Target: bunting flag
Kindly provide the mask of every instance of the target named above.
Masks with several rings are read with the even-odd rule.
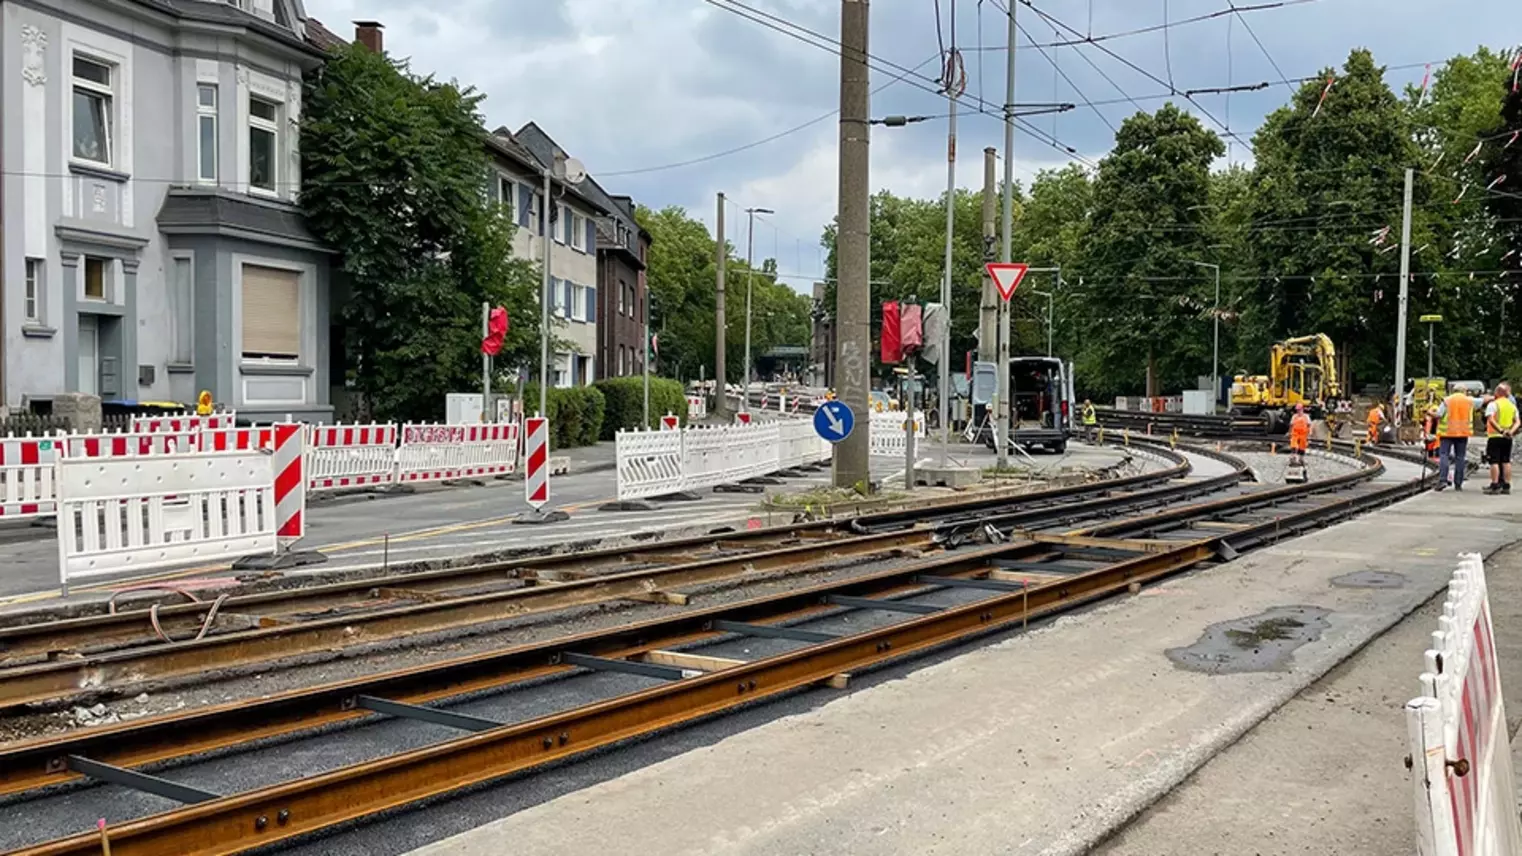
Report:
[[[508,316],[505,308],[499,306],[491,309],[488,315],[488,333],[482,340],[481,349],[482,353],[489,356],[495,356],[500,353],[508,328]]]
[[[1483,146],[1483,140],[1482,142],[1477,143],[1473,150],[1464,159],[1463,164],[1468,164],[1479,154]]]
[[[1522,130],[1518,131],[1514,131],[1507,143],[1503,146],[1503,150],[1508,148],[1518,141],[1519,136],[1522,136]]]
[[[1486,190],[1487,192],[1492,190],[1506,180],[1506,175],[1502,174],[1495,179],[1486,186]]]
[[[1329,76],[1311,118],[1316,118],[1321,110],[1335,82],[1335,77]]]
[[[1416,106],[1421,107],[1427,94],[1430,80],[1430,74],[1431,64],[1426,64],[1418,101]]]
[[[1456,204],[1463,199],[1470,186],[1467,182],[1461,189],[1460,193],[1458,195],[1452,202],[1452,204]]]

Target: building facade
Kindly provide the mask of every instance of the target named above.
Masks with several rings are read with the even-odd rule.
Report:
[[[301,185],[298,134],[303,73],[322,62],[322,53],[304,40],[306,16],[298,0],[8,0],[0,5],[0,91],[5,109],[0,148],[4,171],[0,279],[4,284],[4,404],[45,410],[54,394],[88,392],[110,401],[193,401],[200,388],[254,419],[292,414],[307,419],[328,418],[328,253],[306,230],[294,203]]]
[[[600,377],[617,377],[643,374],[645,352],[642,346],[649,310],[646,276],[651,235],[635,221],[633,200],[627,196],[607,197],[607,206],[614,213],[598,221],[598,252],[600,315],[598,355]],[[596,183],[589,181],[595,195],[607,196]]]
[[[544,171],[565,158],[565,152],[536,125],[531,122],[515,133],[499,127],[487,140],[495,177],[488,195],[507,206],[519,227],[514,237],[514,252],[521,258],[542,263],[546,246],[550,251],[552,335],[561,343],[551,357],[552,384],[558,387],[589,385],[600,376],[598,366],[598,332],[600,321],[598,289],[598,220],[611,213],[589,193],[586,184],[555,180],[550,207],[545,208],[543,191]],[[544,233],[547,227],[550,233],[548,244]]]

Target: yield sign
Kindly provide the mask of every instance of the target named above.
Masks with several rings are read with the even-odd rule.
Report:
[[[988,273],[993,280],[1001,297],[1005,302],[1009,301],[1030,267],[1022,263],[987,263],[985,266]]]

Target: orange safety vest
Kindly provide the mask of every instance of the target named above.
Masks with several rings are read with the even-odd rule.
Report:
[[[1298,412],[1291,420],[1290,431],[1291,448],[1300,451],[1305,451],[1308,447],[1308,440],[1311,427],[1311,421],[1308,415]]]
[[[1445,401],[1446,411],[1446,429],[1442,436],[1453,438],[1467,438],[1473,435],[1473,404],[1471,399],[1467,394],[1457,393],[1449,396]]]

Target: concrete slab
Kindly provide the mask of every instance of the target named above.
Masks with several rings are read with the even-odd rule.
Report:
[[[506,841],[516,850],[536,853],[811,854],[1085,853],[1262,720],[1441,590],[1459,550],[1494,551],[1516,538],[1522,499],[1450,493],[1419,496],[1394,508],[1155,587],[858,692],[539,805],[414,852],[430,856],[498,853]],[[1288,606],[1323,609],[1324,629],[1263,671],[1220,674],[1176,667],[1165,652],[1192,645],[1214,626]],[[1243,813],[1279,814],[1281,828],[1316,806],[1242,804]],[[1400,573],[1404,586],[1348,586],[1347,575],[1362,572]],[[1259,842],[1249,851],[1239,846],[1132,851],[1152,853],[1285,852]],[[1409,679],[1391,693],[1400,703],[1413,692]],[[1326,840],[1308,852],[1344,852]],[[1391,776],[1401,777],[1400,753],[1390,758]]]

